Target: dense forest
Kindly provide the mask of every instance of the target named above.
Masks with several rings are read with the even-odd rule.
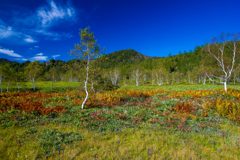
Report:
[[[91,61],[91,67],[95,68],[91,74],[92,84],[95,81],[103,81],[109,83],[114,86],[127,85],[147,85],[182,84],[194,84],[219,83],[216,81],[211,81],[210,75],[215,74],[221,75],[221,71],[218,66],[215,59],[205,51],[204,46],[200,47],[197,47],[194,51],[178,54],[174,56],[162,57],[152,57],[146,56],[136,51],[131,49],[118,51],[113,53],[103,55],[98,58]],[[61,60],[51,60],[44,62],[31,62],[29,61],[22,63],[15,62],[4,59],[0,59],[0,79],[1,87],[3,83],[9,86],[14,86],[17,88],[20,82],[26,82],[28,81],[33,83],[33,88],[35,88],[34,83],[37,81],[50,81],[54,82],[58,81],[73,82],[83,82],[85,69],[84,68],[85,61],[80,59],[74,59],[66,62]],[[239,59],[236,59],[235,69],[231,77],[228,81],[232,83],[240,82],[239,64]]]

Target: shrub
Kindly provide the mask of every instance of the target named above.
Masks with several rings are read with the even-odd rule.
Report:
[[[193,113],[195,110],[195,108],[192,103],[188,102],[179,102],[181,103],[177,103],[174,108],[175,111],[182,113]]]
[[[240,105],[238,101],[232,99],[228,99],[218,98],[216,100],[210,101],[205,102],[202,106],[203,110],[203,116],[208,116],[208,112],[212,109],[216,111],[219,115],[227,118],[231,120],[238,121],[240,121]]]
[[[61,151],[64,151],[64,145],[70,144],[74,142],[75,141],[79,141],[83,139],[83,137],[81,134],[72,132],[66,133],[61,132],[55,129],[47,129],[43,131],[43,132],[40,136],[40,145],[43,150],[44,153],[46,157],[52,156],[55,151],[57,151],[60,155]]]
[[[222,116],[226,116],[228,118],[232,120],[235,120],[240,121],[240,108],[239,103],[238,103],[234,101],[219,99],[217,99],[215,103],[216,111]]]
[[[94,85],[94,89],[95,87],[96,91],[100,92],[98,91],[108,91],[115,90],[119,88],[119,86],[117,86],[113,85],[111,81],[109,79],[103,78],[103,77],[99,75],[99,77],[98,75],[95,79],[96,83],[96,85]]]

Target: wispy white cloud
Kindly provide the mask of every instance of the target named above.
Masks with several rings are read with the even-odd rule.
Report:
[[[39,53],[37,54],[35,55],[37,56],[43,56],[43,53]]]
[[[1,48],[0,49],[0,53],[13,57],[18,58],[22,58],[22,55],[21,55],[17,53],[16,53],[12,50]]]
[[[42,35],[46,38],[46,37],[52,39],[53,40],[57,40],[61,39],[62,36],[58,33],[54,32],[47,31],[46,29],[38,29],[34,31],[37,32],[35,33]]]
[[[21,33],[14,30],[13,27],[8,25],[0,19],[0,39],[5,39],[13,37],[20,37],[21,35]]]
[[[75,9],[70,5],[64,5],[56,4],[53,0],[49,0],[51,1],[48,1],[48,6],[45,6],[38,9],[37,14],[38,17],[40,21],[42,26],[47,27],[52,25],[60,20],[67,20],[72,18],[75,17]]]
[[[38,53],[33,57],[30,59],[33,61],[47,61],[48,57],[49,56],[46,56],[42,53]]]
[[[19,16],[16,16],[5,22],[0,19],[0,43],[4,44],[8,44],[8,43],[20,45],[31,44],[37,44],[38,41],[45,40],[59,40],[71,38],[73,36],[69,33],[53,31],[51,27],[58,25],[62,22],[66,21],[70,21],[74,22],[77,18],[77,11],[73,5],[68,1],[64,4],[63,1],[51,0],[47,0],[47,4],[38,7],[34,12],[30,11],[29,12],[19,13]]]
[[[36,61],[46,61],[48,58],[48,56],[34,56],[36,57],[32,57],[31,60]]]
[[[24,39],[25,42],[28,43],[36,43],[37,41],[36,40],[32,38],[32,36],[27,35]]]
[[[56,54],[58,55],[54,55],[52,56],[54,59],[61,56],[62,55]]]
[[[0,40],[10,40],[12,42],[21,44],[22,43],[36,43],[37,41],[31,36],[23,33],[19,31],[16,31],[13,27],[9,26],[8,26],[0,20]]]
[[[28,61],[28,59],[24,58],[15,58],[15,60],[20,61]]]
[[[14,35],[15,35],[15,33],[12,29],[12,27],[3,25],[4,24],[0,24],[0,39],[2,39],[10,37]]]
[[[24,58],[20,59],[23,61],[27,61],[29,59]]]

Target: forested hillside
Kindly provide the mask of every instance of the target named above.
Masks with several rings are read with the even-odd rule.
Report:
[[[203,47],[197,47],[194,51],[178,54],[174,56],[162,57],[148,57],[132,49],[119,51],[104,55],[95,60],[91,60],[91,64],[94,65],[94,72],[92,75],[95,81],[101,77],[101,80],[110,81],[114,85],[125,85],[129,84],[134,85],[139,85],[148,84],[157,85],[181,83],[210,83],[208,80],[207,74],[218,73],[219,69],[215,60],[210,55],[205,52]],[[28,62],[20,63],[9,61],[5,59],[0,59],[0,73],[1,83],[6,83],[9,85],[16,85],[17,82],[32,81],[59,81],[80,82],[84,81],[83,76],[85,70],[84,67],[84,61],[75,59],[66,62],[59,60],[50,60],[46,62]],[[230,81],[236,83],[239,79],[239,71],[236,69],[239,68],[239,61],[237,58],[234,73]]]

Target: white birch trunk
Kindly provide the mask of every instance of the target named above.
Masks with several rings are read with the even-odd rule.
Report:
[[[224,62],[224,56],[225,52],[226,42],[222,42],[224,43],[219,47],[219,53],[217,55],[213,54],[211,50],[209,44],[208,47],[208,51],[215,59],[220,67],[222,71],[224,76],[223,77],[223,82],[222,82],[224,87],[224,91],[227,92],[227,83],[231,76],[234,68],[236,55],[237,51],[237,43],[235,40],[233,43],[232,56],[232,60],[230,65],[226,66],[226,64]]]
[[[87,85],[88,85],[89,72],[89,68],[90,56],[88,55],[87,59],[86,74],[86,78],[84,84],[84,88],[86,95],[84,101],[82,102],[81,109],[83,109],[88,99],[89,93],[88,94],[88,89]]]
[[[7,88],[7,92],[9,92],[9,88],[10,82],[8,80]]]
[[[110,79],[112,83],[112,85],[117,86],[117,85],[119,81],[120,74],[118,70],[115,69],[114,71],[110,72]]]
[[[32,88],[35,92],[36,87],[35,84],[35,78],[32,78]]]
[[[227,81],[223,82],[224,86],[224,91],[227,92],[227,82],[225,82]]]
[[[203,81],[203,85],[206,85],[206,76],[204,76]]]
[[[135,72],[135,80],[136,86],[139,86],[140,74],[141,74],[138,68]]]
[[[136,86],[139,86],[139,82],[137,78],[136,81]]]

